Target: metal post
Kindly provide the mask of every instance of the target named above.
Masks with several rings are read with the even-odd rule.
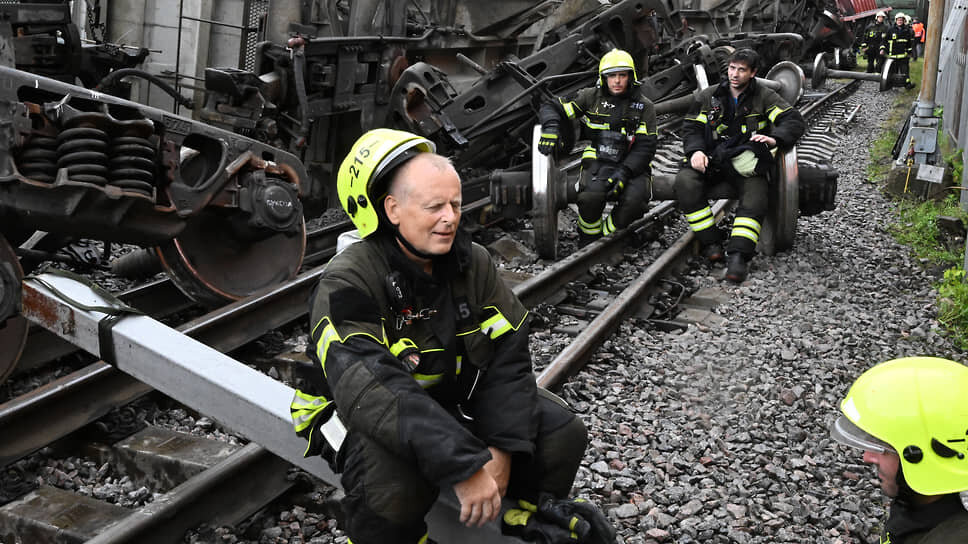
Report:
[[[936,0],[931,3],[929,10],[925,57],[919,98],[915,103],[915,110],[911,117],[908,130],[903,141],[905,145],[900,146],[900,154],[896,159],[899,164],[907,161],[909,150],[913,145],[913,165],[919,165],[917,177],[923,181],[940,182],[943,176],[943,168],[939,166],[929,166],[939,164],[938,129],[941,121],[934,115],[935,104],[934,100],[938,75],[940,48],[944,16],[945,0]]]

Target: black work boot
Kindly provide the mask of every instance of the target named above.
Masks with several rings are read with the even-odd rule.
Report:
[[[723,246],[720,242],[713,242],[711,243],[703,244],[701,247],[700,252],[702,256],[711,262],[719,262],[724,260],[725,254]]]
[[[727,258],[727,264],[726,279],[737,284],[746,280],[748,276],[748,260],[742,253],[730,253]]]

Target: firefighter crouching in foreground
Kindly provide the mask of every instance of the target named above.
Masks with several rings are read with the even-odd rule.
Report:
[[[625,227],[644,215],[651,197],[651,162],[657,149],[657,130],[655,108],[638,83],[633,58],[625,51],[613,49],[600,59],[597,86],[579,90],[574,97],[560,100],[560,104],[543,104],[539,110],[542,132],[538,150],[547,155],[556,149],[560,140],[561,114],[572,120],[579,119],[581,123],[581,138],[592,142],[583,152],[577,197],[579,213],[578,226],[579,246],[584,246],[598,238]],[[608,198],[618,198],[609,215],[602,216]]]
[[[830,428],[832,439],[863,451],[863,461],[875,466],[883,493],[892,499],[887,520],[879,542],[883,544],[951,544],[968,542],[968,446],[966,440],[968,425],[968,367],[953,361],[931,357],[907,357],[882,363],[864,372],[852,385],[840,406],[841,415]]]
[[[762,222],[768,210],[768,174],[773,169],[775,148],[793,146],[804,132],[805,124],[801,114],[774,91],[757,84],[755,77],[759,60],[757,53],[750,49],[739,49],[728,58],[728,80],[701,91],[683,122],[682,135],[685,159],[675,181],[675,193],[678,205],[701,245],[701,254],[711,262],[722,261],[728,254],[726,278],[739,284],[747,279],[749,262],[755,254]],[[717,228],[707,195],[707,188],[722,182],[729,182],[740,196],[725,252],[722,242],[725,234]]]
[[[452,487],[460,503],[460,521],[469,526],[487,523],[500,515],[502,496],[517,501],[501,518],[504,532],[544,542],[614,542],[615,531],[595,506],[579,499],[567,499],[588,439],[584,425],[557,396],[537,388],[529,353],[527,311],[501,279],[487,251],[458,228],[461,212],[461,182],[449,160],[436,154],[432,142],[407,132],[376,128],[359,138],[337,172],[339,199],[363,239],[346,247],[327,264],[311,303],[311,356],[317,364],[313,391],[297,392],[291,408],[296,431],[310,440],[306,455],[321,454],[341,476],[346,532],[354,544],[431,542],[424,519],[442,488]]]

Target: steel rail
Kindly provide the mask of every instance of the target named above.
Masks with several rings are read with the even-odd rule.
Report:
[[[695,236],[691,230],[687,230],[680,238],[655,261],[645,269],[641,275],[627,287],[609,304],[608,308],[601,313],[556,357],[545,368],[537,377],[538,386],[551,390],[557,389],[572,375],[578,372],[588,361],[594,352],[618,327],[632,312],[650,288],[677,262],[684,257],[686,252],[691,246]],[[717,220],[721,217],[730,201],[726,200],[720,200],[712,207]]]

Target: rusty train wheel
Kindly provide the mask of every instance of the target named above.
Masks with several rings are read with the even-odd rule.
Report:
[[[20,283],[23,277],[23,273],[16,254],[11,246],[4,237],[0,235],[0,384],[14,371],[22,353],[27,339],[29,322],[22,316],[15,312],[20,300]]]
[[[224,217],[214,213],[203,213],[193,219],[179,236],[155,249],[164,269],[178,288],[190,298],[206,306],[215,307],[243,298],[268,287],[293,279],[301,266],[306,246],[306,224],[301,218],[298,233],[291,234],[278,233],[257,241],[241,239]]]

